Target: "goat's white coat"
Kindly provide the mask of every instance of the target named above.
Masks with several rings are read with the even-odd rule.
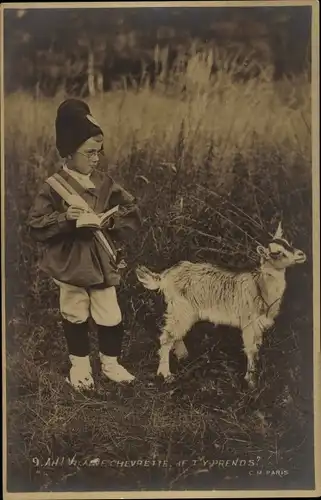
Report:
[[[245,353],[247,357],[247,369],[245,378],[250,385],[254,385],[255,364],[265,331],[272,326],[279,311],[286,286],[285,270],[288,266],[306,261],[306,256],[302,251],[292,248],[284,238],[281,223],[267,249],[259,245],[257,251],[261,257],[260,266],[252,271],[246,272],[234,272],[206,263],[193,263],[184,261],[159,274],[153,272],[143,266],[137,268],[136,275],[147,289],[162,291],[167,304],[166,319],[160,341],[158,374],[170,380],[169,355],[172,348],[179,359],[189,355],[183,339],[193,324],[200,320],[206,320],[216,324],[230,325],[241,329]]]

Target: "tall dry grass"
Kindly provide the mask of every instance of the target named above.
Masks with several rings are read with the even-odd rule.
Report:
[[[262,476],[252,479],[251,486],[284,488],[310,485],[313,480],[307,466],[312,437],[311,396],[312,392],[311,233],[311,177],[310,86],[304,75],[295,82],[273,82],[261,79],[236,84],[224,71],[211,82],[206,78],[207,62],[201,61],[190,70],[184,93],[144,88],[133,91],[110,92],[88,101],[93,113],[104,129],[106,154],[112,175],[137,196],[144,220],[142,232],[126,246],[129,266],[119,293],[127,334],[124,350],[124,361],[140,379],[132,389],[120,389],[99,378],[95,335],[91,332],[98,391],[90,396],[74,395],[63,381],[68,369],[66,347],[62,337],[57,292],[50,281],[38,271],[38,251],[26,232],[25,221],[30,206],[42,182],[58,165],[54,136],[54,120],[57,106],[66,96],[61,94],[52,99],[34,98],[25,93],[9,94],[5,100],[6,249],[8,322],[7,329],[8,443],[9,488],[33,490],[140,488],[218,488],[247,486],[248,469],[211,469],[201,460],[196,467],[105,469],[97,468],[35,467],[31,457],[65,456],[76,453],[79,459],[96,457],[120,460],[155,457],[175,463],[184,458],[260,457],[266,467],[289,470],[289,480]],[[175,385],[169,389],[153,379],[157,361],[157,331],[163,311],[162,300],[141,289],[132,272],[136,264],[143,263],[161,269],[182,259],[204,260],[238,266],[256,262],[255,249],[257,241],[264,242],[281,217],[288,237],[310,257],[306,267],[288,273],[288,291],[276,326],[265,340],[261,356],[259,389],[249,394],[241,384],[243,364],[239,332],[199,324],[189,335],[191,358],[179,368]],[[202,486],[198,475],[202,469]]]
[[[293,82],[289,81],[276,82],[253,79],[246,82],[234,83],[232,77],[222,72],[212,83],[205,72],[204,82],[198,65],[192,67],[194,78],[190,84],[191,77],[186,77],[186,91],[180,99],[177,95],[169,97],[163,92],[153,91],[146,87],[136,91],[122,91],[107,93],[88,101],[94,114],[100,121],[106,135],[105,148],[111,162],[122,161],[128,157],[133,141],[140,147],[161,155],[166,160],[173,161],[183,122],[184,126],[183,142],[185,152],[189,154],[196,166],[202,161],[210,143],[215,145],[216,154],[228,164],[239,151],[248,159],[252,157],[253,147],[262,146],[289,154],[291,149],[294,153],[299,152],[309,159],[310,151],[310,84],[304,75]],[[23,93],[7,96],[6,103],[6,125],[7,147],[9,151],[18,144],[18,151],[25,159],[25,152],[36,148],[38,156],[45,156],[54,145],[54,118],[58,104],[66,97],[62,92],[53,99],[35,99]]]

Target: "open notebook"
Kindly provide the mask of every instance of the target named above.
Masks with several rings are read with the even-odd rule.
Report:
[[[80,216],[76,223],[76,228],[83,228],[83,227],[95,229],[103,229],[112,215],[118,211],[119,207],[118,205],[111,209],[106,212],[100,213],[102,214],[97,214],[93,212],[86,212]]]

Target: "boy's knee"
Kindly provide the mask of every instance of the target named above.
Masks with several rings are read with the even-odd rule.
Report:
[[[120,308],[117,303],[117,306],[102,308],[97,308],[97,307],[92,309],[92,316],[95,322],[100,325],[105,326],[115,326],[122,322],[122,316]]]
[[[66,284],[57,282],[60,288],[60,311],[63,318],[72,323],[76,324],[86,322],[90,314],[89,303],[89,297],[87,293],[84,289]]]
[[[89,317],[88,311],[80,309],[78,310],[71,309],[67,308],[68,309],[61,308],[61,314],[63,318],[71,323],[78,324],[83,323],[87,321]]]
[[[120,309],[118,305],[118,310],[114,313],[113,320],[114,325],[116,325],[122,322],[122,314]]]
[[[117,298],[116,292],[114,288],[110,288],[91,294],[91,313],[94,320],[97,324],[104,326],[114,326],[119,324],[122,320],[122,314],[118,303]]]

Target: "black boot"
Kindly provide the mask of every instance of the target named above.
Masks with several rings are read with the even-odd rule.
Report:
[[[102,354],[110,356],[117,357],[121,355],[121,351],[124,334],[123,324],[122,322],[117,325],[113,326],[109,326],[97,325],[99,350]]]
[[[90,352],[90,349],[88,333],[88,321],[80,323],[72,323],[64,319],[63,320],[63,325],[64,333],[66,340],[69,354],[81,357],[88,356]]]
[[[70,377],[70,383],[76,390],[84,388],[87,389],[93,388],[94,384],[89,356],[90,348],[88,334],[88,322],[75,324],[64,319],[63,322],[65,338],[66,338],[71,366],[69,377]]]

